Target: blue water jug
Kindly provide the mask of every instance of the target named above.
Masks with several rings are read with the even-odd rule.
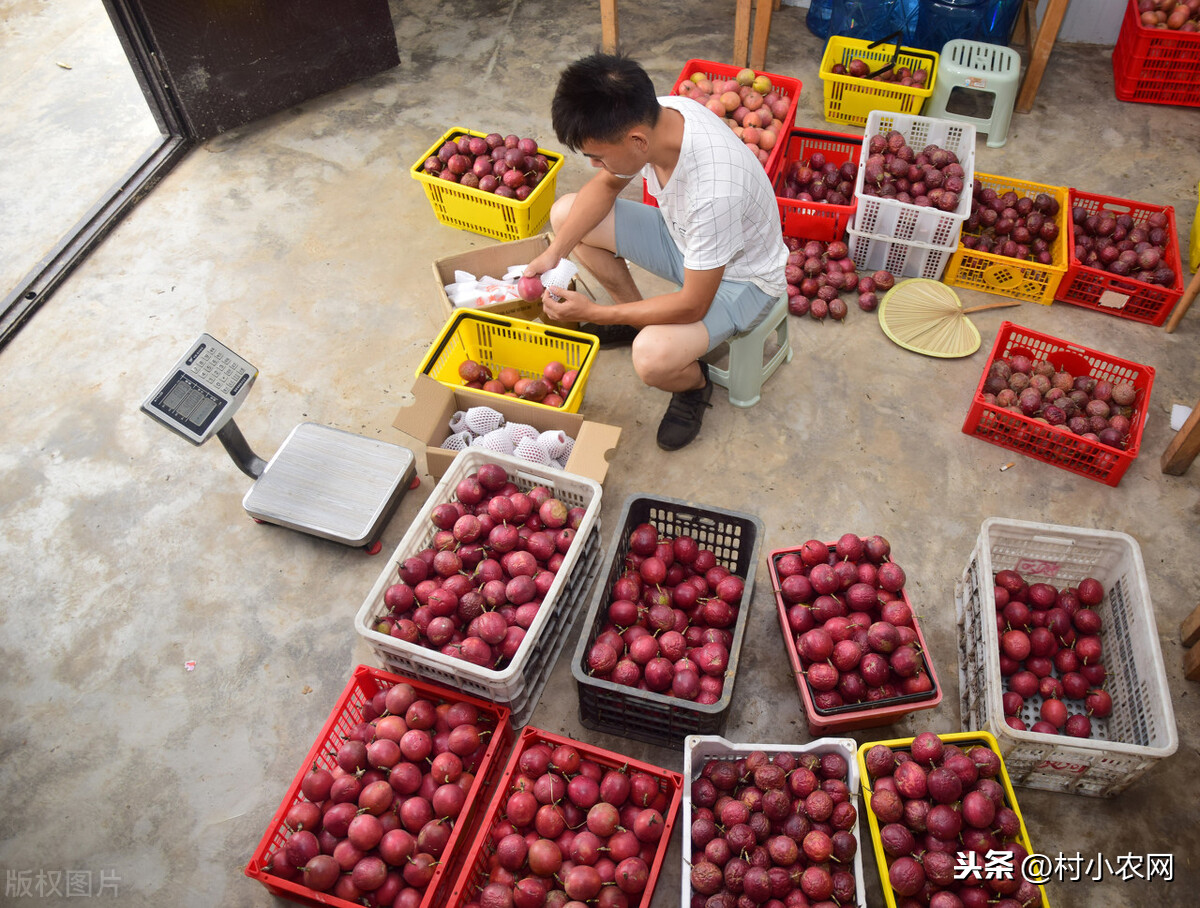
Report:
[[[918,15],[918,0],[835,0],[829,26],[830,34],[872,41],[889,39],[901,44],[910,44],[916,30]]]
[[[990,43],[1007,46],[1010,42],[1019,15],[1025,0],[996,0],[991,11],[986,18],[980,40]]]
[[[1003,45],[1008,45],[1021,5],[1020,0],[924,0],[920,6],[914,43],[917,47],[940,52],[945,42],[956,38]]]
[[[830,21],[834,0],[811,0],[806,17],[806,26],[814,34],[823,39],[827,39],[830,35]]]

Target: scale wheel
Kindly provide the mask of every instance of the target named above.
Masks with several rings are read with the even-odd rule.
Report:
[[[376,541],[369,543],[364,546],[364,550],[367,555],[372,556],[377,555],[382,549],[382,545],[381,541],[377,540]]]
[[[421,483],[421,479],[420,476],[414,476],[409,485],[409,490],[413,490],[419,487]]]

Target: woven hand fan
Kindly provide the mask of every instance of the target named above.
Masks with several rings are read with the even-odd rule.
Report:
[[[910,279],[898,283],[885,295],[879,307],[879,321],[886,335],[901,347],[926,355],[944,358],[964,357],[974,353],[982,343],[979,332],[966,316],[970,313],[989,309],[1021,305],[1018,300],[994,303],[964,309],[956,293],[948,285],[929,279]]]

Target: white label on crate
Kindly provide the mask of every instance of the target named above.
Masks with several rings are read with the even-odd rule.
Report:
[[[1130,299],[1129,295],[1115,292],[1116,291],[1106,290],[1101,293],[1098,299],[1098,304],[1103,307],[1119,309],[1123,309]]]
[[[984,78],[976,76],[967,76],[965,79],[965,84],[968,88],[981,90],[987,88],[987,82]]]

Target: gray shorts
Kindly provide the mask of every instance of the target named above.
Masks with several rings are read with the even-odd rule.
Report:
[[[614,208],[617,255],[664,279],[682,286],[684,275],[683,257],[671,236],[660,211],[654,206],[626,199],[617,199]],[[751,283],[722,279],[711,305],[702,321],[708,333],[710,351],[733,336],[751,330],[764,318],[776,300]]]

